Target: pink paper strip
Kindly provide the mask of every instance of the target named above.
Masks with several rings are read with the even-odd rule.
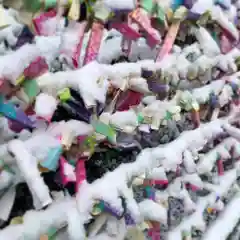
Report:
[[[240,105],[240,99],[233,99],[232,101],[236,106]]]
[[[82,45],[84,37],[85,30],[87,25],[87,21],[85,21],[79,24],[79,31],[78,33],[79,37],[79,41],[77,45],[76,50],[74,53],[73,57],[72,58],[73,64],[75,68],[78,68],[79,64],[79,57],[81,53]]]
[[[121,44],[122,52],[126,54],[126,56],[129,56],[131,51],[132,41],[133,40],[125,39],[123,36]]]
[[[144,179],[143,184],[143,186],[153,186],[154,184],[154,180],[146,179]]]
[[[224,33],[222,35],[221,33],[220,42],[221,51],[223,54],[227,54],[233,47],[233,44],[231,42]]]
[[[49,125],[51,122],[52,116],[43,117],[41,116],[37,116],[37,119],[46,121]]]
[[[168,185],[168,180],[154,180],[154,184],[157,185]]]
[[[148,236],[151,237],[152,240],[160,240],[160,227],[155,226],[157,227],[152,226],[154,227],[148,230]]]
[[[64,166],[67,162],[64,157],[61,156],[60,159],[59,163],[60,167],[60,173],[62,181],[62,184],[65,186],[69,181],[67,177],[64,173]]]
[[[179,177],[181,172],[181,170],[180,172],[181,168],[178,164],[176,170],[176,177]]]
[[[92,29],[89,41],[87,46],[86,53],[84,59],[83,65],[85,65],[95,60],[96,60],[100,47],[103,34],[104,29],[104,25],[102,23],[95,21],[92,26]]]
[[[86,136],[78,136],[77,139],[78,143],[80,144],[84,142],[84,140],[88,137]]]
[[[160,62],[163,58],[169,54],[172,48],[178,32],[180,26],[180,22],[178,22],[173,24],[172,24],[168,32],[166,37],[165,37],[163,45],[160,50],[159,54],[157,55],[156,62]]]
[[[55,9],[54,9],[50,10],[51,11],[41,13],[39,16],[33,19],[33,23],[35,30],[37,34],[37,35],[41,35],[48,36],[49,34],[45,32],[44,33],[43,27],[43,23],[51,18],[56,17],[57,13]]]
[[[79,187],[84,180],[86,180],[86,173],[85,164],[85,160],[81,159],[79,159],[77,163],[76,170],[75,169],[76,173],[76,192],[78,192]]]
[[[110,28],[113,28],[120,32],[126,39],[133,40],[135,41],[141,37],[141,34],[136,30],[132,27],[130,26],[126,23],[113,22],[115,23],[111,23]]]
[[[144,30],[147,35],[147,41],[151,48],[157,45],[158,44],[160,44],[161,40],[160,34],[158,34],[158,31],[151,26],[151,22],[149,17],[146,12],[142,9],[140,8],[138,8],[135,10],[129,15],[131,19],[135,22]]]
[[[197,186],[190,183],[189,184],[189,188],[190,186],[191,190],[195,192],[199,190],[199,186],[198,188]]]

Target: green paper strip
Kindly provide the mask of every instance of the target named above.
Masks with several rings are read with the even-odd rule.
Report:
[[[3,160],[0,159],[0,169],[2,166],[3,168],[5,164]]]
[[[165,121],[166,120],[171,120],[173,115],[173,114],[168,111],[166,111]]]
[[[182,237],[185,238],[191,235],[189,231],[184,230],[183,232],[182,230]]]
[[[108,125],[102,122],[98,121],[94,121],[93,120],[92,125],[95,130],[95,132],[103,135],[111,142],[115,142],[115,138],[116,134],[115,130]]]
[[[160,23],[164,23],[165,21],[165,14],[163,9],[159,6],[157,6],[156,12],[157,18]]]
[[[72,159],[68,160],[69,163],[70,164],[74,167],[76,167],[76,161]]]
[[[138,114],[137,118],[138,122],[139,123],[143,123],[144,122],[144,118],[142,114]]]
[[[42,4],[40,0],[24,0],[24,6],[27,11],[35,13],[36,12],[41,8]]]
[[[61,101],[64,102],[69,100],[70,98],[71,100],[71,93],[69,88],[64,88],[64,89],[58,92],[58,96]]]
[[[23,87],[24,91],[27,95],[29,98],[30,102],[32,102],[38,94],[39,94],[40,90],[37,83],[35,79],[31,80],[27,80],[23,82]]]
[[[92,214],[95,216],[98,215],[103,212],[104,208],[104,203],[105,202],[101,201],[99,203],[94,206],[92,210]]]
[[[154,8],[154,1],[150,0],[141,0],[140,3],[141,7],[149,13],[151,14]]]
[[[207,22],[209,22],[211,18],[211,12],[209,11],[207,11],[201,15],[197,22],[197,25],[202,26],[207,24]]]
[[[10,224],[10,225],[14,225],[23,224],[23,217],[19,216],[17,217],[15,217],[11,219]]]
[[[219,47],[219,39],[217,34],[216,31],[213,31],[212,34],[211,34],[213,38],[218,45]]]
[[[56,239],[56,235],[58,230],[55,228],[53,227],[49,229],[47,233],[47,234],[49,238],[48,240],[55,240]]]
[[[16,174],[15,173],[9,166],[5,164],[3,160],[0,160],[0,168],[1,168],[6,171],[12,174]]]
[[[150,197],[151,196],[151,192],[152,188],[151,186],[146,186],[145,189],[147,197]]]
[[[57,0],[47,0],[43,1],[45,2],[44,7],[45,5],[45,10],[55,7],[57,4]]]
[[[93,154],[95,150],[96,140],[96,136],[94,135],[90,136],[89,136],[85,139],[84,144],[84,146],[87,148],[83,150],[89,150],[91,155],[92,154]]]

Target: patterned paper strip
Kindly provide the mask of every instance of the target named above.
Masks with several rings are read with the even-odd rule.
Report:
[[[102,23],[95,21],[93,24],[91,33],[89,41],[87,47],[85,56],[83,65],[85,65],[91,62],[92,61],[96,60],[100,47],[101,41],[103,34],[104,26]]]
[[[160,62],[164,57],[168,55],[172,48],[178,32],[180,25],[180,21],[179,21],[175,23],[171,25],[171,26],[164,41],[164,43],[160,50],[160,51],[157,56],[156,61],[156,62]]]
[[[160,34],[151,26],[151,22],[147,14],[143,9],[139,8],[135,10],[130,14],[130,18],[140,26],[147,34],[147,40],[150,47],[154,47],[155,46],[161,42]]]

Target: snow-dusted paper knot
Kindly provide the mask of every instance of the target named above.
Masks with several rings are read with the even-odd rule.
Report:
[[[209,203],[207,210],[209,212],[215,211],[214,210],[218,212],[223,210],[224,208],[224,204],[221,200],[219,196],[218,195],[213,203]]]
[[[37,59],[40,55],[39,49],[34,45],[32,44],[25,44],[25,45],[21,47],[14,52],[12,52],[0,58],[1,65],[0,72],[1,77],[10,81],[13,85],[17,85],[19,78],[23,73],[26,68],[30,66],[31,63]],[[8,65],[8,67],[5,66]]]
[[[208,31],[205,28],[201,27],[197,29],[196,30],[195,35],[201,47],[201,48],[206,56],[211,57],[215,57],[215,56],[220,54],[220,50],[216,42],[212,37]]]
[[[193,80],[200,76],[202,76],[206,74],[208,70],[210,70],[214,64],[214,60],[212,58],[205,56],[207,55],[202,55],[194,62],[189,66],[187,76],[189,80]]]
[[[190,235],[192,235],[190,231],[184,230],[182,232],[182,240],[191,240],[192,238],[192,236]]]
[[[105,211],[120,219],[121,218],[123,217],[126,210],[127,209],[123,209],[123,211],[120,210],[113,207],[108,203],[102,200],[94,206],[92,211],[91,214],[94,215],[98,215],[102,212]]]
[[[161,123],[162,125],[166,125],[169,119],[170,120],[179,121],[181,118],[181,107],[179,106],[172,106],[174,107],[170,107],[166,112],[166,114],[164,118]]]
[[[193,95],[188,91],[183,91],[185,92],[182,92],[180,97],[180,101],[179,101],[182,107],[187,111],[189,111],[193,109],[197,111],[199,110],[199,106],[196,100],[195,100]]]

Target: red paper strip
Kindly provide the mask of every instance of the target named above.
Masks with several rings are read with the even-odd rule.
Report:
[[[16,133],[20,133],[24,128],[24,126],[18,123],[13,120],[8,119],[8,125],[9,129]]]
[[[30,64],[24,71],[24,76],[27,78],[32,79],[39,76],[48,71],[48,66],[44,58],[40,57],[37,58],[37,59],[30,63]]]
[[[35,113],[34,109],[32,105],[30,105],[25,111],[25,113],[29,116],[35,115]]]
[[[168,185],[168,180],[154,180],[154,184],[157,185]]]
[[[197,186],[190,183],[187,183],[186,186],[187,187],[189,188],[194,192],[198,191],[199,187],[197,187]]]
[[[91,62],[92,61],[96,60],[100,47],[103,34],[104,29],[104,25],[102,23],[95,21],[92,26],[92,29],[89,41],[88,42],[88,43],[85,56],[83,65],[85,65]]]
[[[129,110],[131,106],[134,106],[139,105],[143,96],[143,94],[141,93],[130,90],[126,90],[128,91],[122,93],[119,98],[119,99],[116,104],[116,107],[117,111],[124,111]]]
[[[223,176],[224,174],[223,160],[221,159],[217,161],[217,165],[218,173],[219,176]]]
[[[3,79],[0,79],[0,93],[5,96],[10,94],[11,93],[12,89],[9,82]]]

